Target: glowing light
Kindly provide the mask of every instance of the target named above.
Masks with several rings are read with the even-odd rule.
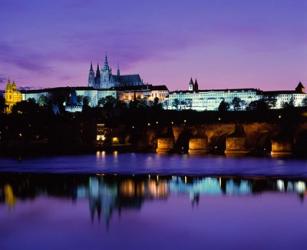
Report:
[[[106,138],[105,135],[97,135],[96,140],[99,141],[105,141]]]
[[[118,144],[119,142],[119,138],[117,137],[113,137],[112,140],[113,145],[114,144]]]
[[[284,191],[285,189],[284,181],[282,180],[277,180],[277,189],[280,191]]]
[[[14,196],[13,188],[9,185],[5,185],[4,188],[5,202],[9,207],[13,207],[15,205],[16,201],[15,194]]]
[[[100,150],[99,152],[98,150],[96,153],[96,158],[100,158],[101,154]]]
[[[302,181],[298,181],[295,185],[295,190],[299,193],[304,193],[306,189],[306,184]]]
[[[149,124],[148,122],[147,126],[151,126],[150,122]]]

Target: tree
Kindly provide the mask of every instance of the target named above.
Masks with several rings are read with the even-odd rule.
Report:
[[[239,97],[234,97],[232,101],[233,108],[235,111],[239,111],[241,107],[244,103]]]
[[[160,103],[159,99],[157,96],[154,100],[154,102],[152,104],[152,108],[158,110],[162,110],[162,103]]]
[[[100,107],[104,107],[104,106],[106,102],[106,98],[100,98],[98,101],[98,106]]]
[[[38,100],[38,104],[41,106],[47,106],[48,102],[49,102],[48,97],[44,95],[40,95],[39,99]]]
[[[86,96],[83,98],[83,105],[82,110],[85,111],[89,109],[90,107],[90,97]]]
[[[108,110],[110,110],[114,108],[115,108],[117,101],[117,99],[112,96],[106,96],[105,99],[103,107]]]
[[[227,102],[223,99],[219,105],[218,110],[220,112],[225,112],[229,110],[230,106],[228,102]]]
[[[172,106],[176,108],[174,109],[178,109],[178,107],[180,103],[181,102],[177,99],[174,99],[172,103]]]
[[[276,96],[272,95],[268,95],[270,96],[263,97],[263,99],[267,104],[269,109],[270,109],[276,106],[277,99]]]
[[[3,96],[0,96],[0,113],[3,113],[6,106],[5,104],[5,100]]]
[[[38,112],[40,110],[38,105],[33,98],[31,98],[25,101],[22,101],[15,104],[12,109],[12,113],[19,114],[29,114]]]
[[[296,106],[294,104],[294,100],[292,97],[291,100],[288,102],[284,102],[282,106],[284,110],[285,109],[292,109]]]
[[[302,101],[302,104],[305,108],[307,105],[307,97],[305,97]]]
[[[267,111],[269,109],[269,105],[268,104],[265,100],[265,99],[261,98],[263,99],[257,100],[252,102],[248,105],[247,110],[254,111],[261,111],[259,112]]]

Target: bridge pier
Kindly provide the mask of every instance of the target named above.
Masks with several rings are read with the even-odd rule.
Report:
[[[168,137],[166,138],[158,138],[157,141],[157,147],[156,152],[162,154],[164,154],[172,152],[174,148],[174,139],[172,137]]]
[[[272,145],[271,156],[274,157],[288,157],[292,155],[293,153],[293,143],[289,140],[276,140],[276,139],[271,141]]]
[[[226,156],[244,156],[250,153],[246,145],[246,136],[244,130],[244,128],[240,125],[237,124],[235,127],[235,131],[230,135],[226,138],[226,147],[225,152],[224,152]]]
[[[198,155],[207,154],[209,150],[208,149],[208,141],[207,137],[203,137],[205,138],[191,138],[189,141],[189,154],[194,155]]]

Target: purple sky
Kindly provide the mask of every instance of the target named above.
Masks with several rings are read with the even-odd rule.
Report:
[[[105,52],[109,55],[110,63],[115,73],[118,63],[123,73],[140,73],[145,82],[157,84],[167,84],[170,89],[185,89],[191,76],[198,78],[200,88],[220,88],[253,87],[265,89],[293,89],[299,80],[307,85],[307,0],[182,0],[178,1],[162,0],[149,1],[139,0],[63,0],[59,1],[43,0],[0,0],[0,80],[9,77],[15,80],[19,86],[43,87],[52,86],[86,85],[90,61],[102,63]],[[3,80],[0,89],[4,86]]]

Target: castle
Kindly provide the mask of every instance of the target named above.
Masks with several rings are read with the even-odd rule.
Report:
[[[88,87],[91,87],[97,89],[109,89],[119,87],[130,87],[144,85],[144,84],[139,74],[127,75],[122,75],[120,74],[120,70],[118,67],[116,75],[112,74],[112,70],[108,62],[108,58],[106,55],[103,67],[100,67],[98,63],[96,71],[96,74],[94,70],[91,62],[91,64],[89,72],[88,81]]]
[[[125,103],[129,103],[135,100],[140,100],[145,102],[150,105],[157,101],[162,104],[164,109],[169,110],[181,110],[210,111],[219,110],[220,104],[225,102],[228,106],[229,110],[246,110],[254,107],[258,101],[266,101],[271,109],[280,109],[287,105],[292,105],[298,107],[307,106],[307,96],[303,84],[300,82],[294,90],[263,91],[259,89],[252,88],[228,89],[199,89],[198,81],[191,79],[186,90],[169,91],[166,85],[155,85],[144,83],[139,74],[125,75],[121,75],[119,68],[116,74],[112,74],[112,70],[109,65],[107,55],[101,68],[99,64],[95,73],[92,63],[88,74],[88,81],[87,86],[71,87],[63,87],[40,89],[23,89],[18,91],[15,83],[8,83],[4,94],[7,108],[6,113],[11,112],[13,105],[22,100],[34,99],[37,103],[41,104],[41,100],[59,95],[65,95],[65,102],[63,103],[65,110],[71,112],[82,111],[83,104],[87,102],[90,107],[97,107],[108,97],[112,97]]]

